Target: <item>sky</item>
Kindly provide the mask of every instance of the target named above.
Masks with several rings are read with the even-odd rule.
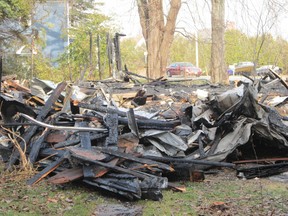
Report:
[[[264,32],[270,32],[274,37],[279,35],[288,41],[288,0],[282,0],[226,0],[226,21],[231,21],[235,23],[236,27],[243,32],[250,35],[256,34],[258,29],[263,29]],[[105,0],[107,1],[96,0],[99,2],[104,2],[104,6],[100,8],[103,13],[114,17],[116,24],[121,27],[121,31],[129,37],[134,37],[142,34],[139,19],[136,2],[136,0]],[[183,0],[184,4],[182,4],[177,21],[177,28],[182,29],[194,35],[197,30],[211,27],[211,18],[210,14],[211,8],[209,4],[210,0]],[[265,15],[269,13],[269,17]],[[165,0],[164,1],[164,9],[165,7]],[[256,26],[262,26],[260,28]]]

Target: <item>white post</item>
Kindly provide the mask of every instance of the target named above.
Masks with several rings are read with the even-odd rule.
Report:
[[[70,41],[69,31],[70,25],[70,9],[69,0],[66,0],[66,14],[67,24],[66,22],[67,26],[67,40],[68,52],[67,50],[68,54],[68,68],[70,80],[72,81],[72,75],[70,67],[70,49],[69,51]]]
[[[69,0],[66,0],[66,9],[67,23],[67,39],[68,47],[70,44],[69,32],[70,24],[70,11],[69,4]]]
[[[198,50],[198,31],[196,28],[195,39],[195,51],[196,63],[196,67],[199,67],[199,63]]]

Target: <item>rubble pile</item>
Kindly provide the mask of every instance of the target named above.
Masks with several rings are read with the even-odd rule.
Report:
[[[163,79],[156,80],[143,84],[139,82],[120,82],[116,80],[107,80],[74,84],[63,82],[57,85],[49,81],[32,79],[29,88],[18,83],[15,77],[2,77],[1,108],[1,138],[0,153],[8,170],[20,164],[23,153],[40,172],[26,182],[31,186],[45,178],[52,184],[63,184],[74,181],[81,181],[88,185],[121,195],[131,200],[144,199],[158,200],[162,198],[162,190],[166,188],[183,189],[170,182],[174,180],[185,180],[198,181],[203,180],[204,171],[216,167],[228,167],[236,170],[237,175],[247,178],[263,177],[288,171],[288,154],[287,83],[271,72],[269,80],[265,77],[259,80],[251,80],[241,81],[233,88],[214,86],[208,83],[196,86],[176,84]]]

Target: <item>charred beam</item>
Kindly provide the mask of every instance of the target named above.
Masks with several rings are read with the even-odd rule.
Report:
[[[156,165],[158,168],[169,171],[174,171],[172,167],[171,167],[166,164],[165,164],[148,159],[140,158],[136,157],[133,155],[128,153],[124,153],[117,151],[115,151],[111,149],[106,148],[102,148],[100,151],[104,153],[112,155],[118,157],[123,158],[128,160],[133,161],[144,164],[152,165]]]
[[[54,148],[60,148],[76,145],[80,143],[80,138],[76,138],[74,139],[61,142],[58,143],[54,145]],[[104,133],[95,134],[91,134],[90,137],[90,141],[95,140],[106,137],[109,134],[106,132],[102,132]]]
[[[131,174],[132,175],[141,179],[143,179],[147,178],[148,174],[140,172],[133,171],[131,170],[116,166],[101,162],[97,160],[93,159],[92,159],[88,157],[79,150],[80,151],[75,151],[74,148],[69,148],[70,153],[71,151],[72,156],[78,159],[92,163],[92,164],[96,164],[100,166],[108,168],[112,170],[117,171],[121,173]],[[92,151],[91,154],[93,154]]]
[[[40,172],[36,174],[33,178],[29,179],[27,182],[28,185],[32,185],[40,181],[52,172],[64,162],[69,156],[69,152],[67,150],[59,159],[53,162],[48,166]]]
[[[280,173],[288,171],[288,163],[278,163],[280,164],[264,165],[259,165],[247,168],[238,168],[237,171],[237,177],[238,175],[239,177],[241,172],[243,174],[245,178],[249,179],[257,177],[267,177],[273,175],[280,174]]]
[[[148,156],[141,156],[144,158],[153,160],[162,162],[175,163],[179,163],[194,164],[207,165],[211,166],[226,167],[234,168],[235,166],[234,164],[225,162],[218,162],[202,160],[187,159],[183,158],[176,158],[166,157]]]

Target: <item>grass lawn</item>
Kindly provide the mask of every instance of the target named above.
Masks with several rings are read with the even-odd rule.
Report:
[[[133,202],[129,202],[118,197],[75,183],[59,187],[59,186],[50,185],[43,181],[33,186],[27,186],[26,181],[30,176],[26,173],[21,172],[9,173],[5,172],[2,164],[0,179],[0,199],[1,203],[0,208],[0,215],[72,215],[105,215],[105,213],[101,214],[97,210],[100,206],[109,209],[110,206],[117,205],[121,205],[130,209],[137,207],[141,209],[143,215],[206,215],[284,215],[288,215],[288,184],[264,179],[240,180],[235,177],[235,173],[227,170],[222,170],[216,175],[206,175],[205,182],[177,182],[177,184],[186,186],[186,192],[175,192],[171,190],[167,190],[163,191],[163,201],[158,201],[142,200]]]

